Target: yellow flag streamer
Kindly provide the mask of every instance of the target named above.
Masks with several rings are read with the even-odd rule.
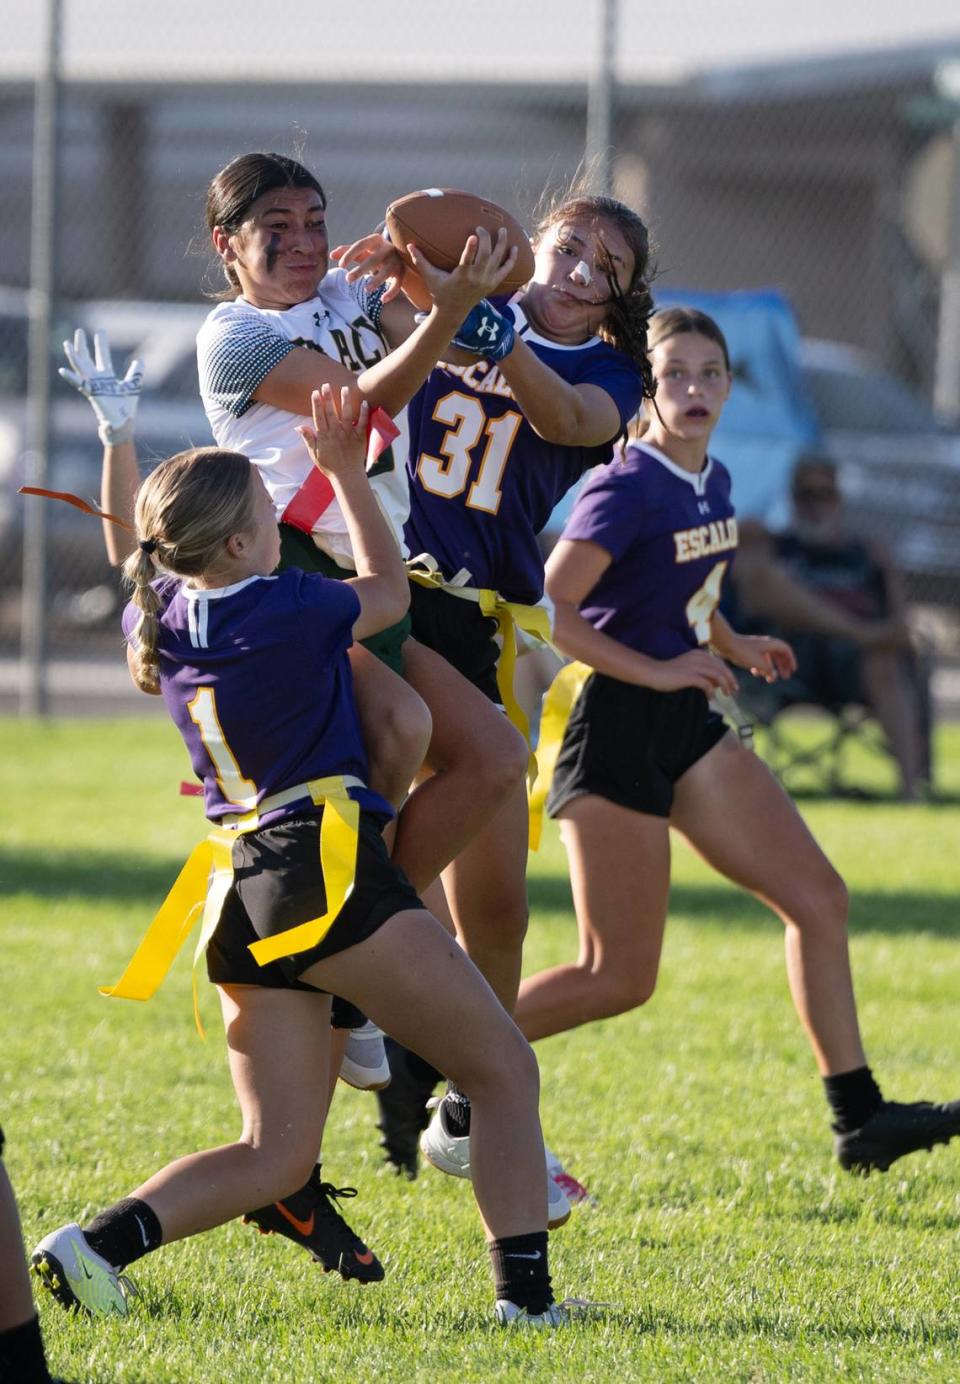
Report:
[[[260,965],[315,947],[326,935],[353,889],[355,878],[358,839],[359,805],[347,797],[340,799],[327,797],[319,833],[320,855],[328,909],[322,916],[250,945],[250,951]]]
[[[195,969],[219,921],[223,904],[233,879],[232,848],[239,835],[255,830],[261,824],[258,810],[240,816],[232,828],[216,827],[194,848],[118,982],[98,988],[105,996],[146,1001],[157,991],[202,910],[202,925],[194,957],[194,1014],[198,1029],[203,1034],[197,1000]],[[355,885],[360,805],[350,798],[342,776],[332,776],[303,785],[315,804],[324,806],[318,834],[320,860],[327,902],[324,915],[249,945],[259,965],[315,947],[325,937]]]
[[[497,682],[502,704],[509,720],[521,732],[529,747],[530,741],[529,721],[515,694],[515,675],[517,656],[517,627],[553,649],[551,610],[547,604],[529,605],[507,601],[494,590],[461,586],[446,582],[436,567],[435,561],[429,554],[422,554],[407,564],[408,577],[422,586],[438,588],[462,599],[472,600],[478,604],[483,615],[496,621],[503,648],[497,666]],[[536,766],[531,752],[528,777],[532,784]]]
[[[545,606],[534,606],[505,601],[495,590],[479,589],[478,600],[483,615],[496,620],[502,640],[502,651],[497,667],[497,683],[503,705],[509,720],[521,732],[529,747],[530,741],[529,720],[515,695],[515,673],[517,657],[517,627],[551,647],[552,631],[549,612]],[[531,753],[530,778],[531,783],[535,772],[535,761]]]
[[[593,670],[583,663],[573,662],[566,665],[558,672],[544,698],[541,716],[539,737],[536,755],[536,779],[529,796],[529,845],[531,850],[538,850],[541,837],[544,806],[550,789],[557,760],[571,712]]]

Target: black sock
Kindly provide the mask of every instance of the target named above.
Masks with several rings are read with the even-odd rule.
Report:
[[[415,1080],[434,1086],[442,1079],[442,1073],[431,1064],[417,1054],[409,1050],[405,1050],[408,1071]]]
[[[446,1094],[444,1100],[444,1112],[448,1130],[455,1137],[469,1137],[471,1109],[469,1097],[452,1082],[448,1081]]]
[[[860,1128],[883,1105],[883,1097],[869,1067],[865,1065],[857,1069],[823,1078],[826,1096],[834,1117],[833,1128],[838,1133],[846,1133]]]
[[[162,1229],[155,1213],[145,1202],[129,1196],[98,1215],[82,1232],[92,1249],[115,1268],[123,1268],[159,1247],[162,1242]]]
[[[494,1240],[488,1245],[494,1275],[497,1300],[506,1299],[527,1310],[532,1315],[542,1313],[554,1300],[548,1266],[548,1231],[536,1232]]]
[[[51,1377],[47,1367],[38,1318],[34,1316],[26,1322],[0,1332],[0,1379],[14,1381],[18,1384],[50,1384]]]

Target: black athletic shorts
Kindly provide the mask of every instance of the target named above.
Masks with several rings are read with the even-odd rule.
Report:
[[[454,595],[437,587],[429,587],[412,580],[410,613],[413,636],[420,642],[441,655],[464,677],[497,706],[502,700],[495,678],[501,649],[495,638],[498,630],[497,621],[482,614],[476,601]]]
[[[279,527],[281,542],[281,568],[295,567],[305,571],[316,572],[333,579],[344,580],[356,574],[340,566],[314,543],[310,536],[289,524],[281,523]],[[402,645],[411,633],[410,615],[406,614],[402,620],[361,641],[368,650],[399,675],[403,676]]]
[[[623,807],[653,816],[670,817],[676,781],[718,742],[728,729],[722,717],[711,710],[704,694],[694,687],[666,693],[625,683],[595,672],[587,681],[571,713],[547,801],[547,812],[555,817],[570,800],[583,794],[595,794]]]
[[[311,949],[259,966],[247,946],[324,914],[326,897],[320,862],[319,816],[303,813],[238,837],[233,847],[234,880],[225,900],[219,922],[207,948],[207,971],[211,982],[316,991],[320,988],[300,981],[298,977],[316,962],[365,940],[398,912],[424,907],[409,881],[390,860],[375,815],[361,811],[355,885],[342,910],[322,941]],[[354,1027],[354,1023],[342,1022],[337,1026]]]

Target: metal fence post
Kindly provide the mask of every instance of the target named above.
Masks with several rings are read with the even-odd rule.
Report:
[[[30,311],[27,420],[27,478],[30,485],[45,485],[50,438],[50,343],[56,279],[57,189],[61,21],[61,0],[47,0],[43,66],[37,77],[34,102],[33,181],[31,218]],[[22,599],[23,603],[20,706],[22,714],[43,715],[47,710],[46,625],[46,507],[34,499],[25,510]]]
[[[960,424],[960,119],[956,119],[952,127],[953,160],[947,241],[947,257],[942,271],[934,395],[935,408],[953,426]]]
[[[588,86],[585,155],[586,174],[594,193],[610,196],[613,186],[613,136],[615,93],[614,59],[617,25],[617,0],[598,0],[596,43],[592,68]]]

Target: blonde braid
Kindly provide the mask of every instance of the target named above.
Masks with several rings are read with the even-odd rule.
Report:
[[[123,576],[132,586],[132,601],[141,611],[140,617],[129,637],[131,673],[139,688],[145,692],[154,693],[160,691],[158,639],[160,601],[151,583],[157,577],[157,569],[148,551],[138,546],[123,564]]]

